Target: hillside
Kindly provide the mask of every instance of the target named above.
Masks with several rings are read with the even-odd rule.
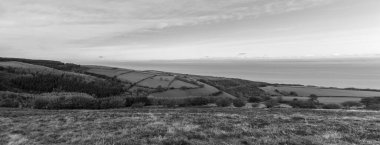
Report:
[[[379,91],[369,89],[365,90],[352,88],[348,89],[331,88],[311,87],[299,85],[295,86],[285,84],[281,85],[262,82],[258,82],[233,78],[228,78],[187,74],[181,74],[173,72],[165,72],[153,70],[139,71],[126,68],[119,68],[103,66],[87,65],[80,65],[47,60],[36,60],[13,58],[0,58],[0,91],[6,91],[18,93],[27,93],[36,94],[58,92],[72,92],[85,93],[96,98],[105,98],[118,96],[125,97],[146,97],[159,99],[188,98],[200,97],[219,98],[228,98],[232,99],[241,98],[247,100],[252,97],[263,98],[260,100],[266,100],[270,96],[276,97],[283,96],[285,100],[290,100],[294,99],[307,100],[311,94],[318,95],[323,103],[340,103],[346,101],[358,101],[363,97],[369,97],[380,96]]]
[[[0,91],[8,91],[22,93],[46,93],[58,91],[63,91],[87,93],[96,97],[110,97],[115,95],[128,94],[132,94],[132,96],[139,96],[144,93],[145,96],[161,98],[185,98],[198,96],[203,97],[211,96],[216,97],[232,98],[243,97],[247,98],[251,96],[266,96],[265,92],[258,88],[263,84],[244,80],[244,84],[237,86],[243,80],[225,78],[211,77],[205,76],[187,75],[175,73],[150,70],[151,71],[139,71],[130,69],[109,67],[105,66],[83,65],[70,64],[57,61],[43,60],[37,60],[13,58],[0,58],[0,76],[1,80],[0,87]],[[234,82],[232,86],[225,82]]]

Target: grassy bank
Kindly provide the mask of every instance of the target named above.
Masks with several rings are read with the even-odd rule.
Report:
[[[273,109],[269,110],[228,108],[192,108],[170,109],[150,108],[106,110],[40,110],[0,108],[0,144],[69,144],[88,145],[96,144],[100,145],[149,144],[184,144],[257,144],[268,145],[277,144],[300,145],[307,144],[311,145],[328,144],[380,144],[380,112],[358,112],[290,109]]]

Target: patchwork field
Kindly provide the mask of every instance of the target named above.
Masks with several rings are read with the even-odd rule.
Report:
[[[318,145],[332,144],[345,145],[355,145],[380,144],[380,112],[374,112],[326,111],[320,110],[275,109],[271,110],[225,108],[194,108],[172,109],[149,108],[135,109],[101,110],[32,110],[0,108],[0,144],[35,145],[39,144],[98,145],[128,145],[147,144],[170,145],[218,145],[222,144],[247,145]]]
[[[353,101],[358,102],[363,98],[357,97],[318,97],[318,101],[321,103],[327,104],[334,103],[338,104],[348,101]],[[285,96],[281,98],[283,98],[283,100],[292,101],[294,99],[303,100],[307,100],[310,98],[308,97],[295,97],[289,96]],[[276,98],[275,96],[274,98]]]
[[[278,95],[278,93],[274,90],[277,90],[281,92],[295,92],[300,96],[308,96],[312,94],[314,94],[318,96],[326,96],[353,97],[369,97],[380,96],[380,92],[371,91],[367,91],[347,90],[339,89],[321,88],[315,87],[295,86],[268,86],[266,87],[262,87],[263,90],[271,94]]]
[[[136,83],[143,80],[148,78],[151,77],[155,76],[155,74],[146,73],[138,72],[129,72],[131,73],[124,74],[117,76],[117,78],[123,81],[131,82],[132,83]]]
[[[171,82],[172,82],[175,77],[173,76],[154,76],[156,77],[152,77],[144,80],[138,83],[137,85],[142,86],[148,87],[151,88],[156,88],[160,86],[164,88],[167,88]]]
[[[152,93],[151,96],[156,97],[169,97],[167,98],[173,97],[171,98],[180,97],[197,96],[206,96],[210,95],[219,91],[219,90],[214,87],[211,86],[206,84],[202,84],[205,86],[201,88],[189,89],[175,89],[162,92],[158,93]]]

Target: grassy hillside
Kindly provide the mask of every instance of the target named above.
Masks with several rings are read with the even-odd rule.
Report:
[[[72,110],[62,111],[11,109],[0,108],[0,144],[47,144],[88,145],[92,144],[103,145],[142,144],[169,145],[208,145],[212,144],[255,145],[322,145],[333,144],[344,145],[371,145],[380,144],[380,112],[324,111],[320,110],[299,110],[275,109],[271,110],[228,108],[202,108],[168,109],[151,108],[139,109],[97,110]]]

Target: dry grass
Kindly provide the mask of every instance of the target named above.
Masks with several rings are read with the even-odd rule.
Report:
[[[161,144],[192,144],[196,145],[223,144],[257,144],[262,145],[283,144],[300,145],[307,144],[311,145],[330,144],[348,145],[353,144],[380,144],[380,112],[355,112],[312,110],[265,110],[221,108],[193,108],[171,109],[148,108],[138,109],[98,110],[73,110],[59,111],[37,110],[9,109],[0,108],[0,144],[19,145],[50,144],[96,145]]]

